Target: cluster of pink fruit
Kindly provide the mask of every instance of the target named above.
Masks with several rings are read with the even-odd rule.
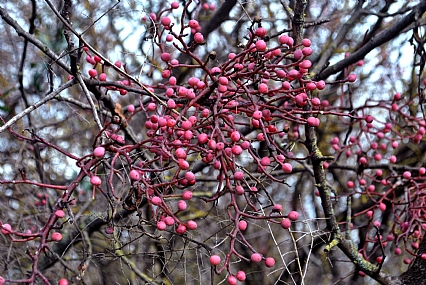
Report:
[[[282,35],[276,39],[270,39],[259,21],[251,26],[244,47],[237,53],[229,53],[225,62],[211,67],[207,61],[215,56],[212,52],[205,58],[200,58],[192,52],[193,48],[203,45],[205,40],[199,22],[193,19],[183,26],[176,25],[171,18],[163,14],[178,8],[180,3],[173,2],[170,8],[157,15],[151,13],[148,18],[158,29],[155,40],[163,65],[162,78],[168,82],[148,85],[141,88],[127,76],[109,86],[102,85],[107,92],[118,91],[120,95],[132,96],[139,87],[140,97],[134,101],[143,103],[128,106],[126,118],[129,122],[140,113],[147,117],[145,125],[147,139],[131,144],[120,133],[120,127],[108,128],[103,131],[110,140],[94,149],[92,159],[96,161],[113,158],[108,165],[114,165],[118,157],[122,157],[129,165],[128,173],[123,172],[122,177],[129,177],[137,193],[145,196],[154,214],[154,223],[159,231],[171,226],[178,235],[198,228],[194,220],[182,221],[177,217],[177,213],[187,210],[187,201],[193,199],[190,187],[196,183],[196,174],[190,170],[199,155],[203,164],[218,170],[216,193],[205,199],[207,203],[216,201],[226,193],[230,196],[230,207],[234,208],[234,214],[228,217],[236,223],[231,235],[230,252],[237,253],[233,246],[236,236],[247,228],[246,220],[264,218],[287,229],[291,228],[291,222],[298,219],[299,214],[293,210],[284,216],[281,205],[273,205],[273,213],[268,216],[261,213],[260,205],[256,205],[250,200],[259,191],[267,191],[236,161],[254,162],[258,167],[259,174],[279,183],[283,183],[270,173],[279,166],[285,176],[293,172],[291,151],[282,147],[285,143],[290,144],[299,137],[299,127],[306,124],[317,128],[320,124],[320,116],[329,103],[312,95],[325,88],[325,81],[315,82],[309,78],[308,72],[312,64],[308,58],[313,53],[310,39],[305,39],[296,45],[291,37]],[[107,83],[107,66],[99,55],[92,55],[89,49],[84,47],[87,62],[93,66],[88,71],[89,77]],[[181,67],[197,69],[202,76],[191,77],[184,83],[179,83],[174,75]],[[113,189],[112,180],[104,180],[99,176],[89,171],[91,184],[105,194],[105,189]],[[260,157],[253,145],[266,142],[271,151],[269,156]],[[183,64],[172,56],[183,53],[190,56],[195,64]],[[241,271],[229,277],[228,282],[234,284],[245,279],[245,273]],[[237,206],[236,199],[244,199],[251,209],[250,214]],[[151,153],[153,157],[147,156],[135,162],[131,157],[142,151]],[[246,261],[259,262],[264,258],[254,251],[250,258],[246,257]],[[189,29],[193,35],[194,42],[188,44],[185,29]],[[55,231],[51,236],[52,241],[61,241],[62,234]],[[268,267],[274,266],[275,260],[271,257],[267,257],[264,264]],[[228,268],[229,256],[221,269],[216,269],[217,274]],[[219,265],[218,256],[211,256],[212,265]],[[120,170],[110,167],[110,177],[115,176]],[[356,75],[348,75],[346,82],[354,82]],[[116,60],[115,66],[125,72],[121,62]],[[166,174],[159,179],[152,179],[160,171]],[[310,111],[303,110],[307,104],[312,107]],[[211,11],[215,8],[209,5]]]
[[[245,219],[259,219],[259,210],[249,199],[259,190],[251,173],[245,173],[236,160],[252,161],[258,165],[258,173],[280,183],[270,172],[278,166],[286,174],[292,173],[292,153],[282,148],[282,143],[289,143],[299,137],[298,126],[307,124],[313,127],[319,127],[321,113],[329,103],[309,95],[325,88],[325,81],[313,82],[307,75],[312,64],[308,57],[312,54],[311,41],[306,39],[296,46],[292,37],[283,34],[275,41],[267,37],[267,30],[259,23],[251,27],[244,48],[238,53],[230,53],[226,61],[219,65],[210,67],[204,59],[197,57],[191,50],[198,45],[203,45],[205,40],[201,32],[201,25],[195,20],[191,20],[184,26],[174,25],[172,18],[162,14],[158,15],[151,14],[148,19],[158,27],[155,40],[164,66],[161,76],[167,82],[144,87],[139,106],[129,105],[128,121],[141,112],[147,118],[145,126],[148,139],[134,144],[123,146],[124,139],[119,142],[111,136],[120,137],[108,129],[108,136],[119,143],[120,149],[110,144],[99,146],[93,152],[95,159],[102,159],[108,150],[113,156],[124,155],[128,161],[133,161],[125,154],[146,149],[156,157],[132,163],[128,174],[133,184],[146,198],[154,214],[154,221],[159,231],[173,226],[176,233],[181,234],[198,227],[195,221],[182,221],[175,215],[174,206],[179,212],[187,210],[187,201],[193,197],[190,189],[184,189],[176,204],[168,201],[176,200],[176,191],[185,187],[190,187],[196,183],[196,174],[190,170],[199,155],[203,163],[219,171],[217,178],[218,191],[205,201],[212,202],[223,196],[223,188],[230,194],[231,205],[237,214],[229,217],[236,225],[230,239],[236,239],[237,233],[247,228],[247,222],[238,218],[243,212]],[[270,215],[270,221],[279,224],[285,229],[291,228],[291,221],[297,220],[299,213],[292,211],[286,216],[281,216],[282,208],[276,204],[274,208],[279,215]],[[198,69],[204,75],[190,78],[184,83],[178,84],[175,74],[181,67]],[[171,179],[164,182],[149,178],[148,173],[154,173],[159,161],[171,166],[164,170]],[[269,156],[259,157],[252,146],[265,141],[272,151]],[[121,95],[129,95],[127,87],[138,87],[133,81],[122,79],[123,88],[105,87],[109,90],[118,90]],[[173,58],[173,54],[185,53],[197,63],[193,65],[183,64]],[[248,214],[236,206],[235,199],[245,199],[255,214]],[[245,279],[244,271],[229,277],[228,282],[234,284]],[[102,188],[102,179],[94,174],[89,181],[96,187]],[[185,29],[190,29],[195,42],[187,44]],[[103,73],[97,77],[97,72],[91,68],[89,75],[104,82]],[[250,261],[259,262],[263,257],[254,251]],[[88,56],[87,61],[92,64],[103,64],[97,58]],[[266,266],[273,267],[275,259],[267,257],[265,261]],[[218,256],[212,256],[212,265],[219,265]],[[357,77],[352,73],[345,82],[353,82]],[[306,117],[305,104],[310,104],[312,109]],[[215,271],[219,273],[227,267],[228,257],[224,267]],[[179,7],[173,3],[171,8],[165,12]],[[146,90],[151,100],[146,100]],[[236,251],[231,244],[230,252]],[[294,125],[291,133],[289,125]]]
[[[371,259],[367,252],[374,252],[390,243],[395,246],[394,253],[398,255],[402,254],[401,246],[414,257],[426,229],[426,201],[422,198],[425,187],[426,168],[407,164],[400,158],[407,144],[415,145],[420,143],[426,134],[426,122],[423,116],[409,110],[413,104],[412,99],[404,99],[399,92],[387,99],[368,99],[366,103],[353,111],[353,116],[350,122],[352,133],[343,142],[336,136],[330,141],[331,151],[341,158],[335,162],[324,162],[324,168],[331,168],[336,166],[343,167],[357,164],[358,168],[348,175],[351,179],[346,182],[347,192],[359,197],[366,196],[373,202],[370,207],[356,213],[354,217],[367,217],[367,229],[380,228],[383,216],[391,209],[394,227],[384,236],[372,237],[367,233],[365,240],[376,245],[374,250],[361,247],[360,252],[366,260]],[[376,107],[386,111],[375,116],[365,114],[377,112]],[[409,264],[412,259],[406,258],[404,262]],[[379,256],[376,261],[383,259]],[[426,80],[422,83],[426,86]],[[317,190],[316,195],[320,196]],[[426,257],[422,255],[422,259]]]

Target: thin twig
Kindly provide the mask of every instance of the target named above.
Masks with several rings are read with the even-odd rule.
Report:
[[[74,80],[71,80],[66,83],[53,92],[47,95],[41,100],[30,106],[20,113],[16,115],[12,118],[0,128],[0,133],[1,133],[12,126],[14,124],[20,119],[27,115],[53,98],[66,89],[74,85],[75,84]]]
[[[95,121],[97,125],[99,130],[102,131],[103,129],[103,127],[98,115],[94,102],[80,74],[76,73],[76,78],[80,85],[90,105],[92,109],[92,112],[94,117],[94,121]]]

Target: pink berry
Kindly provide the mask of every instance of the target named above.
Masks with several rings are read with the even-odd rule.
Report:
[[[94,186],[98,186],[101,185],[101,179],[97,176],[92,176],[90,179],[90,183]]]
[[[367,218],[371,219],[373,216],[373,211],[370,210],[369,212],[368,210],[366,214]]]
[[[162,74],[162,78],[169,78],[171,74],[170,70],[167,70],[167,69],[163,71]]]
[[[190,172],[186,172],[184,176],[186,180],[190,181],[195,180],[195,176],[194,173],[189,171]]]
[[[302,107],[306,105],[307,99],[308,98],[306,94],[307,93],[301,93],[295,96],[295,100],[296,104],[300,107]]]
[[[59,209],[55,211],[55,216],[58,218],[63,218],[65,216],[65,212],[62,210]]]
[[[186,227],[190,230],[195,230],[197,227],[197,223],[195,221],[191,220],[187,222]]]
[[[365,117],[365,121],[368,123],[372,123],[373,121],[373,117],[370,115],[369,115]]]
[[[173,76],[169,78],[169,83],[172,85],[176,85],[177,81],[176,77]]]
[[[284,163],[282,166],[282,171],[283,169],[284,173],[291,173],[292,171],[292,167],[290,163]]]
[[[170,61],[171,57],[172,56],[168,53],[162,53],[160,57],[162,61],[163,60],[165,62]]]
[[[154,103],[149,103],[147,107],[147,110],[150,111],[154,111],[156,108],[156,104]]]
[[[210,112],[211,111],[207,109],[203,109],[201,113],[202,117],[206,118],[207,117],[209,116]]]
[[[313,50],[309,47],[306,47],[302,48],[302,54],[305,56],[310,56],[313,52]]]
[[[198,142],[201,144],[205,144],[208,140],[208,135],[204,133],[203,133],[199,135],[198,138]]]
[[[310,91],[312,91],[316,89],[317,88],[315,83],[314,82],[310,82],[306,84],[306,89]],[[315,104],[314,105],[313,100],[310,101],[312,102],[314,106],[317,106],[321,104]],[[316,99],[320,100],[317,98],[316,98]]]
[[[239,141],[241,137],[240,133],[237,131],[235,131],[231,133],[231,137],[230,135],[232,141],[235,142]]]
[[[221,260],[220,256],[216,255],[212,255],[210,258],[210,261],[211,265],[215,266],[216,265],[220,264]]]
[[[237,280],[235,276],[231,275],[230,275],[227,280],[229,285],[235,285],[237,284]]]
[[[244,178],[244,174],[245,173],[241,172],[238,171],[234,173],[234,179],[237,180],[242,180]]]
[[[265,259],[265,265],[268,267],[273,267],[275,264],[275,259],[271,257],[269,257]]]
[[[69,283],[67,279],[63,278],[58,281],[58,285],[68,285]]]
[[[149,16],[152,20],[152,21],[156,21],[157,19],[157,17],[155,13],[150,13]]]
[[[184,200],[190,200],[192,198],[193,194],[191,191],[187,190],[183,192],[182,197]]]
[[[62,240],[62,234],[58,232],[53,232],[55,233],[52,233],[51,237],[53,241],[58,241]]]
[[[167,226],[165,222],[161,221],[157,222],[157,229],[160,230],[165,230]]]
[[[94,150],[93,155],[98,158],[100,158],[104,156],[105,154],[105,148],[103,147],[96,147]]]
[[[192,123],[189,121],[186,121],[182,122],[181,126],[184,130],[188,130],[192,127]]]
[[[235,187],[235,193],[238,195],[243,195],[245,191],[244,192],[244,188],[240,185],[239,185]]]
[[[269,157],[263,157],[260,162],[261,165],[264,166],[269,166],[271,162]]]
[[[305,38],[305,39],[302,40],[302,45],[306,47],[310,47],[311,45],[311,41],[310,40]]]
[[[309,117],[307,120],[308,124],[313,127],[317,127],[319,124],[319,120],[316,119],[318,118],[313,117]]]
[[[326,84],[325,83],[322,79],[320,82],[319,80],[316,84],[316,85],[319,90],[323,90],[324,89]]]
[[[174,1],[174,2],[171,3],[171,8],[173,9],[177,9],[179,6],[180,5],[179,2]]]
[[[227,85],[229,82],[228,78],[223,76],[219,77],[219,84],[223,85]]]
[[[173,109],[177,108],[176,107],[176,104],[174,100],[173,99],[169,99],[167,102],[167,104],[168,108]]]
[[[312,65],[311,61],[309,60],[303,60],[299,65],[299,67],[306,69],[309,69]]]
[[[240,222],[239,220],[238,227],[240,231],[242,231],[246,230],[247,226],[247,222],[243,220],[241,220]]]
[[[261,83],[261,85],[260,83],[258,89],[260,93],[264,94],[268,93],[268,87],[265,83]]]
[[[222,71],[219,67],[214,67],[211,69],[211,73],[214,75],[220,74]]]
[[[200,43],[202,43],[204,41],[204,37],[203,36],[201,33],[197,32],[194,36],[194,38],[195,42]]]
[[[279,41],[281,44],[285,44],[291,47],[292,45],[293,47],[294,42],[293,38],[290,37],[286,35],[282,35],[281,37],[280,35]]]
[[[138,181],[140,178],[140,172],[137,170],[131,170],[129,174],[130,179],[134,181]]]
[[[294,59],[297,60],[301,59],[303,56],[303,52],[299,49],[298,49],[294,51]]]
[[[241,154],[243,150],[242,147],[238,146],[239,145],[234,145],[232,148],[232,153],[235,155],[239,155]]]
[[[397,101],[399,101],[401,98],[401,94],[400,93],[396,93],[394,96],[394,100]]]
[[[253,118],[257,120],[259,120],[262,116],[262,112],[260,111],[255,111],[253,114]]]
[[[403,176],[405,179],[409,179],[411,176],[411,172],[410,171],[406,171],[403,173]]]
[[[356,74],[350,74],[347,79],[348,79],[348,82],[352,82],[356,81]]]
[[[258,51],[262,51],[266,50],[266,45],[265,41],[261,40],[258,40],[256,43],[256,48]]]
[[[90,69],[88,72],[89,76],[93,78],[95,78],[97,75],[98,74],[96,70],[94,69]]]
[[[246,275],[244,271],[238,271],[236,277],[239,281],[245,281],[246,279]]]
[[[178,207],[179,211],[183,211],[186,210],[187,206],[186,202],[184,200],[180,200],[178,203]]]
[[[161,24],[166,27],[170,25],[171,23],[171,19],[168,17],[163,17],[161,20]]]
[[[257,253],[253,253],[251,256],[251,260],[254,262],[260,262],[262,259],[261,255]]]
[[[179,225],[176,229],[176,233],[180,234],[184,234],[186,231],[186,226],[182,225]]]
[[[195,29],[199,26],[199,25],[198,21],[194,20],[190,20],[188,24],[190,28]]]
[[[186,151],[182,148],[177,148],[175,152],[175,155],[177,158],[184,159],[188,156],[187,155]]]
[[[102,81],[106,81],[106,79],[107,77],[105,73],[101,73],[99,76],[99,80]]]
[[[281,212],[282,210],[282,205],[278,204],[275,204],[272,209],[272,211],[277,212]]]
[[[265,28],[261,27],[260,27],[255,31],[255,35],[259,37],[265,37],[267,32]]]
[[[394,252],[395,252],[396,255],[401,255],[402,253],[402,252],[401,248],[395,248]]]
[[[135,110],[135,106],[131,104],[127,106],[127,111],[131,113],[133,113]]]
[[[249,141],[245,141],[241,143],[241,148],[245,150],[249,149],[251,145]]]
[[[151,202],[153,205],[157,205],[161,204],[161,198],[157,196],[153,196],[155,197],[152,197]]]
[[[11,233],[9,232],[13,229],[12,228],[10,224],[3,224],[2,227],[1,232],[6,235],[9,234]]]
[[[292,221],[296,221],[298,219],[299,215],[300,214],[296,211],[292,211],[288,214],[288,218]]]
[[[283,218],[283,221],[282,219],[281,224],[282,228],[287,229],[291,227],[291,220],[287,219],[288,218]]]
[[[171,226],[175,223],[175,221],[172,217],[168,216],[164,219],[164,223],[165,221],[166,225]]]

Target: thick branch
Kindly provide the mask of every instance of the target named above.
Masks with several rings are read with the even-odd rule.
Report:
[[[364,58],[370,51],[379,46],[398,36],[402,31],[415,21],[417,21],[423,14],[426,10],[426,1],[423,1],[413,8],[412,12],[393,25],[393,26],[381,33],[363,46],[360,49],[344,59],[333,65],[327,68],[322,72],[314,77],[314,80],[321,80],[326,79],[333,74],[337,73],[341,71],[348,66],[355,63],[360,60],[364,59]]]
[[[359,19],[362,13],[362,7],[365,1],[359,1],[349,20],[344,24],[338,33],[335,39],[334,38],[329,46],[326,50],[322,52],[321,57],[318,62],[313,72],[315,74],[324,67],[333,55],[337,48],[347,36],[349,30],[353,28],[355,24]]]
[[[56,54],[47,47],[47,46],[32,35],[24,30],[13,18],[11,18],[7,11],[2,7],[0,5],[0,15],[6,23],[13,27],[18,34],[20,36],[27,40],[34,45],[54,61],[62,68],[71,74],[71,70],[69,66]]]
[[[230,12],[237,2],[236,0],[229,0],[224,2],[221,6],[211,18],[209,22],[204,25],[203,26],[201,32],[204,36],[206,38],[210,33],[216,29],[225,21],[229,19],[229,14]]]
[[[294,15],[292,19],[292,24],[293,34],[294,44],[296,45],[300,44],[302,40],[302,36],[303,28],[305,22],[305,18],[304,14],[306,5],[307,5],[307,1],[305,0],[297,0],[295,4]]]
[[[47,95],[41,100],[30,106],[12,118],[2,126],[0,128],[0,134],[4,131],[9,128],[20,119],[33,111],[47,102],[52,99],[57,95],[61,93],[64,90],[70,87],[75,84],[74,80],[72,80],[61,86],[56,90],[52,92]]]

